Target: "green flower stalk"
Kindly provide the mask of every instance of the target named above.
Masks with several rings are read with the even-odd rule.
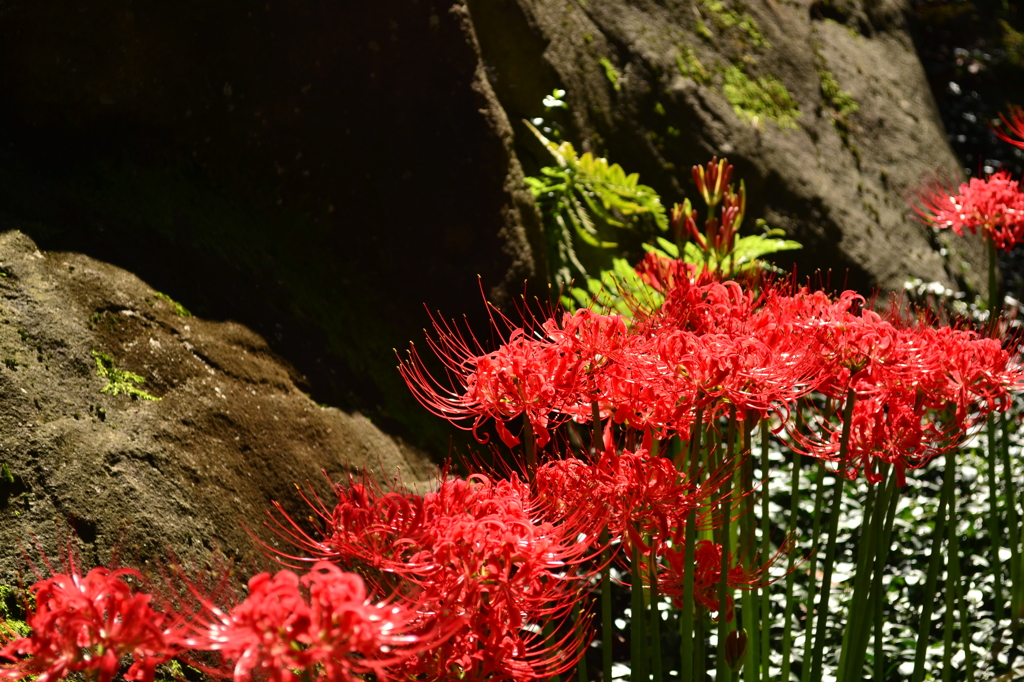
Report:
[[[722,522],[719,531],[720,543],[723,549],[721,561],[717,595],[719,604],[718,615],[718,626],[716,680],[732,680],[734,676],[730,663],[727,658],[725,644],[730,633],[730,626],[726,616],[731,595],[728,585],[729,558],[732,512],[732,475],[726,478],[722,492]],[[727,446],[726,455],[727,461],[733,461],[737,427],[736,409],[734,405],[731,409],[727,437]]]
[[[955,478],[955,454],[951,451],[946,454],[945,468],[939,504],[934,523],[932,548],[929,563],[918,630],[918,636],[911,682],[921,682],[924,678],[924,665],[928,646],[938,573],[941,561],[941,551],[944,535],[946,515],[953,495]]]
[[[647,665],[648,653],[647,639],[648,635],[645,621],[647,608],[645,604],[643,580],[644,561],[641,548],[632,545],[630,561],[632,582],[631,587],[631,682],[648,682],[649,676]]]
[[[818,616],[814,640],[810,670],[810,680],[822,680],[823,651],[828,612],[828,605],[831,587],[832,574],[835,561],[836,539],[840,513],[844,479],[839,473],[835,479],[829,525],[829,534],[818,606]],[[844,409],[843,422],[840,444],[839,461],[845,460],[849,447],[850,429],[856,394],[851,387],[848,392]]]
[[[761,420],[761,473],[762,477],[761,488],[762,511],[761,528],[761,558],[765,559],[770,556],[770,514],[769,491],[769,450],[770,432],[767,417]],[[761,647],[760,664],[762,671],[762,679],[768,680],[768,670],[770,658],[770,640],[771,618],[770,583],[766,582],[760,589],[761,602],[760,606],[761,624],[759,638]]]
[[[794,569],[796,553],[791,551],[788,556],[785,592],[784,630],[782,640],[782,653],[781,680],[789,681],[791,672],[793,620],[796,601],[794,597],[794,588],[796,575]],[[797,530],[800,494],[800,475],[802,455],[797,451],[793,451],[791,486],[791,503],[788,532],[789,537],[793,537]],[[798,426],[801,414],[797,413]]]
[[[660,623],[660,614],[659,609],[660,599],[658,587],[657,548],[653,542],[649,556],[649,579],[650,583],[649,616],[649,628],[651,671],[653,682],[663,682]]]
[[[808,576],[808,584],[806,602],[806,616],[804,625],[805,635],[805,641],[801,682],[809,682],[811,666],[809,664],[813,657],[813,618],[816,587],[816,571],[818,563],[818,554],[820,547],[821,520],[824,503],[824,483],[827,472],[824,467],[819,464],[816,468],[815,496],[812,527],[812,540]]]
[[[689,682],[693,679],[694,667],[694,654],[693,623],[695,608],[693,570],[697,530],[696,525],[696,508],[689,510],[686,518],[684,533],[684,565],[688,568],[683,577],[683,589],[682,610],[680,616],[680,682]],[[701,450],[701,436],[703,428],[704,405],[699,401],[691,431],[688,480],[695,484],[698,476]]]

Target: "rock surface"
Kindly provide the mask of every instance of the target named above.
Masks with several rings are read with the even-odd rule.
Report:
[[[321,468],[340,480],[367,467],[387,478],[399,473],[410,484],[431,479],[432,467],[419,453],[387,436],[363,416],[317,405],[294,385],[295,370],[275,356],[261,337],[239,324],[181,316],[177,306],[129,272],[75,253],[42,253],[23,232],[0,233],[0,445],[0,543],[12,550],[0,554],[0,583],[9,583],[23,565],[18,546],[32,554],[33,537],[51,557],[57,555],[59,530],[69,524],[82,539],[89,560],[103,562],[119,539],[128,558],[163,558],[168,548],[184,560],[202,560],[212,548],[240,558],[255,553],[242,524],[265,536],[260,526],[272,499],[294,512],[303,511],[294,485],[312,481],[323,491]],[[108,367],[137,374],[145,383],[127,382],[158,401],[105,391],[110,380],[98,375],[97,353],[110,359]]]
[[[910,9],[901,0],[825,2],[814,0],[749,0],[745,2],[622,0],[468,0],[485,61],[490,65],[495,90],[510,120],[547,116],[565,125],[568,139],[640,173],[641,181],[661,191],[665,203],[695,195],[689,168],[714,156],[728,156],[747,185],[751,217],[762,217],[805,245],[794,257],[803,273],[833,269],[833,282],[862,290],[899,290],[909,275],[950,285],[955,278],[983,288],[984,261],[977,240],[940,239],[951,252],[948,260],[939,255],[940,246],[908,213],[906,195],[930,172],[957,176],[959,166],[950,148],[903,15]],[[761,95],[767,90],[750,85],[766,78],[787,89],[796,111],[792,129],[762,115],[754,121],[735,110],[753,106],[726,90],[730,75]],[[517,128],[518,148],[527,168],[551,164],[523,126]],[[555,86],[567,90],[568,112],[544,111],[541,98]],[[833,85],[855,104],[858,110],[842,112]]]

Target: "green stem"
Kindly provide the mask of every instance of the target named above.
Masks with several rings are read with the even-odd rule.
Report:
[[[918,637],[915,654],[915,659],[911,682],[922,682],[924,675],[924,668],[931,627],[932,613],[934,606],[937,580],[941,559],[941,550],[944,537],[946,511],[954,491],[955,469],[954,453],[950,451],[946,456],[943,484],[934,524],[933,541],[923,599],[921,615],[918,627]]]
[[[999,550],[1002,539],[998,499],[998,490],[996,472],[997,451],[995,418],[993,414],[989,414],[987,420],[988,447],[987,451],[988,477],[990,494],[989,499],[988,527],[990,539],[990,565],[992,566],[993,582],[994,617],[998,624],[1004,617],[1004,600],[1002,586],[1002,564],[999,558]]]
[[[756,616],[756,601],[752,590],[741,590],[741,610],[740,614],[743,630],[747,635],[747,647],[742,658],[743,662],[742,676],[745,682],[758,682],[759,670],[754,660],[754,652],[757,642],[756,636],[757,634],[754,624]]]
[[[601,579],[602,640],[602,662],[603,680],[612,680],[614,630],[613,624],[612,599],[610,573],[610,560],[609,535],[607,529],[602,531],[600,541],[605,547],[602,553],[602,562],[604,566]]]
[[[631,588],[631,682],[648,682],[647,660],[648,656],[647,635],[645,624],[646,609],[644,597],[643,578],[643,556],[640,548],[633,546],[630,560],[632,581]]]
[[[958,558],[952,555],[952,538],[956,535],[955,495],[950,498],[949,517],[946,527],[948,534],[947,541],[949,549],[947,560],[947,567],[945,583],[943,590],[945,611],[943,621],[943,649],[941,673],[942,682],[952,682],[953,631],[954,627],[954,602],[955,590],[953,578],[954,572],[953,565],[958,562]]]
[[[693,679],[694,666],[693,627],[695,607],[694,594],[694,582],[695,548],[697,531],[696,524],[696,507],[687,512],[685,527],[684,550],[684,566],[682,608],[680,616],[680,635],[681,639],[680,650],[681,657],[680,666],[680,682],[688,682]],[[697,482],[701,449],[701,435],[703,428],[703,414],[704,408],[701,404],[697,409],[691,430],[688,481],[696,487]]]
[[[997,318],[1000,306],[999,303],[997,277],[997,252],[994,241],[990,235],[986,233],[985,240],[988,257],[988,304],[990,333],[992,337],[996,336],[998,329],[998,322]]]
[[[816,469],[816,487],[812,529],[812,542],[810,556],[806,608],[804,651],[801,682],[810,682],[810,663],[813,653],[812,618],[814,611],[816,588],[817,568],[819,559],[821,520],[824,503],[824,481],[828,471],[819,463]]]
[[[742,528],[740,559],[745,568],[752,565],[756,545],[755,530],[756,511],[754,506],[753,485],[753,432],[756,422],[748,422],[745,435],[745,450],[752,454],[744,460],[740,473],[740,499],[744,501],[745,506],[741,519]],[[760,678],[760,669],[755,659],[760,655],[759,636],[760,621],[758,614],[759,599],[753,590],[744,590],[741,597],[743,626],[748,638],[744,660],[743,675],[745,682],[758,682]]]
[[[1010,583],[1011,617],[1015,629],[1018,625],[1021,615],[1021,578],[1020,527],[1019,529],[1011,464],[1009,453],[1009,414],[1004,412],[1001,419],[1001,450],[1004,484],[1004,493],[1006,502],[1008,539],[1011,553],[1010,568]]]
[[[899,501],[900,488],[896,484],[896,477],[893,472],[891,484],[893,488],[889,495],[889,505],[880,546],[876,558],[875,573],[870,606],[874,614],[875,624],[874,658],[875,680],[885,680],[885,665],[883,627],[884,623],[885,589],[883,583],[884,571],[891,545],[894,520]]]
[[[524,412],[523,417],[524,422],[523,439],[526,458],[526,473],[529,480],[532,481],[535,475],[537,460],[535,439],[531,423],[528,416]]]
[[[698,605],[698,611],[695,617],[695,634],[694,638],[695,650],[694,659],[694,680],[702,680],[706,679],[706,661],[707,651],[706,642],[707,638],[709,613],[707,609],[702,606]]]
[[[791,650],[793,618],[796,600],[794,596],[795,573],[794,566],[797,552],[791,549],[788,556],[785,593],[784,629],[782,640],[782,667],[780,679],[785,682],[789,682],[791,671]],[[791,483],[791,506],[789,520],[788,535],[791,539],[796,533],[799,509],[800,475],[801,461],[802,457],[800,452],[794,451],[793,456]],[[800,418],[798,413],[798,429]]]
[[[603,680],[612,680],[613,653],[612,649],[614,637],[610,569],[610,561],[611,551],[609,545],[609,534],[607,528],[601,531],[600,542],[605,548],[602,552],[602,562],[603,566],[601,578],[602,650],[602,664]],[[592,401],[592,435],[595,460],[599,455],[602,443],[600,411],[598,401]]]
[[[658,609],[660,601],[658,581],[656,546],[652,543],[649,559],[650,600],[649,609],[649,627],[650,649],[652,666],[653,682],[663,682],[660,628],[661,615]]]
[[[767,561],[770,554],[769,450],[770,432],[767,417],[761,420],[761,494],[762,508],[761,531],[761,552],[760,561]],[[761,679],[768,680],[769,673],[771,616],[770,586],[767,582],[760,588],[760,614],[761,618],[760,633],[760,655]]]
[[[822,680],[822,671],[824,644],[829,608],[829,600],[833,567],[835,560],[836,539],[841,508],[841,499],[845,480],[840,470],[835,479],[829,525],[829,537],[826,550],[820,594],[818,604],[817,621],[812,654],[810,679],[815,681]],[[848,450],[852,414],[857,395],[851,387],[848,392],[844,409],[839,458],[840,466],[844,466]]]
[[[875,603],[881,601],[882,579],[891,539],[891,524],[894,519],[895,507],[891,502],[895,489],[895,472],[889,472],[889,465],[883,465],[882,472],[885,477],[881,484],[876,484],[877,494],[873,509],[869,534],[866,541],[862,538],[861,543],[868,560],[857,571],[864,570],[862,594],[855,589],[853,603],[858,613],[862,610],[867,614],[876,614]],[[849,626],[853,628],[852,644],[846,677],[851,682],[862,680],[872,624],[870,617],[855,617],[852,608]]]
[[[577,682],[588,682],[586,658],[586,648],[585,646],[577,663]],[[574,620],[579,624],[583,616],[579,599],[573,605],[572,611]]]
[[[956,595],[960,617],[961,642],[965,655],[965,682],[974,682],[974,659],[971,647],[971,629],[967,614],[967,606],[963,588],[961,572],[961,558],[959,544],[959,536],[956,530],[956,522],[950,524],[951,531],[949,535],[950,555],[954,559],[951,564],[950,578],[955,588]]]
[[[853,545],[857,550],[857,561],[854,576],[854,588],[847,609],[846,625],[843,630],[843,637],[838,672],[838,682],[850,679],[852,663],[855,658],[854,652],[859,642],[858,629],[867,619],[853,617],[853,611],[864,603],[866,595],[864,593],[870,583],[871,572],[869,567],[873,565],[873,542],[878,530],[880,513],[875,506],[880,496],[876,486],[871,486],[868,491],[868,495],[864,508],[864,513],[859,534],[853,541]]]
[[[729,632],[729,626],[727,619],[729,598],[728,579],[730,547],[732,504],[732,475],[725,479],[722,496],[721,525],[719,536],[722,552],[717,594],[719,604],[718,617],[718,641],[716,655],[717,668],[716,680],[730,680],[732,672],[727,660],[725,643]],[[734,454],[734,449],[736,426],[736,411],[734,406],[731,411],[727,441],[727,458],[731,461]]]

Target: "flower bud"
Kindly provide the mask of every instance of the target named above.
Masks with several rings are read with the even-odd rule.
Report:
[[[748,644],[748,638],[744,629],[730,631],[726,639],[726,651],[725,655],[727,664],[729,665],[733,672],[738,672],[743,665],[744,659]]]

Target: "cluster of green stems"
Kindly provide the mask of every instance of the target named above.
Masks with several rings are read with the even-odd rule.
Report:
[[[723,546],[717,594],[719,603],[717,618],[695,600],[693,571],[684,574],[681,607],[678,611],[679,671],[666,671],[663,628],[671,611],[658,589],[656,552],[631,555],[630,682],[663,682],[670,677],[686,682],[707,680],[713,666],[715,680],[754,682],[795,679],[794,662],[800,661],[799,682],[822,680],[827,671],[840,682],[891,679],[891,670],[904,661],[887,660],[885,649],[887,598],[886,569],[901,490],[891,466],[881,464],[881,481],[868,488],[859,529],[855,529],[855,572],[844,614],[830,607],[846,477],[814,460],[813,492],[801,490],[801,469],[808,459],[793,451],[789,514],[784,523],[772,518],[769,504],[771,431],[768,422],[737,421],[734,409],[721,430],[704,420],[703,409],[698,409],[690,442],[660,442],[661,451],[675,452],[678,469],[695,484],[718,467],[736,462],[735,471],[721,486],[716,504],[719,521],[713,531],[700,528],[696,508],[685,518],[684,565],[695,566],[695,543],[705,537]],[[946,568],[941,597],[944,601],[942,681],[953,680],[952,658],[958,646],[965,653],[963,679],[976,679],[957,528],[956,451],[950,449],[945,458],[919,617],[911,682],[924,681],[934,612],[940,597],[939,574]],[[1024,594],[1018,521],[1009,454],[1009,416],[1003,415],[1001,424],[989,420],[987,457],[991,507],[989,516],[996,622],[1005,618],[1004,588],[1000,579],[999,549],[1005,527],[1010,551],[1010,612],[1015,625],[1020,617]],[[790,550],[784,568],[741,591],[735,622],[725,618],[734,590],[728,585],[730,554],[748,567],[764,561],[773,553],[772,528],[783,538],[793,538],[800,529],[800,501],[813,494],[810,550],[806,555]],[[606,549],[600,583],[602,679],[613,680],[612,643],[615,639],[610,558]],[[843,628],[837,667],[826,667],[826,645],[837,640],[834,628]],[[773,632],[773,606],[782,596],[783,632]],[[849,425],[856,397],[851,390],[842,406],[844,425]],[[797,609],[805,613],[802,652],[796,648]],[[849,428],[844,426],[840,440],[840,461],[849,448]],[[1005,505],[1000,505],[996,462],[1002,467]],[[807,574],[802,599],[796,589],[798,572]],[[581,658],[576,678],[588,680],[586,661]],[[759,455],[761,479],[754,481],[754,450]],[[712,661],[706,646],[713,631],[716,645]],[[593,438],[600,444],[600,420],[595,418]],[[781,670],[773,664],[781,654]]]

